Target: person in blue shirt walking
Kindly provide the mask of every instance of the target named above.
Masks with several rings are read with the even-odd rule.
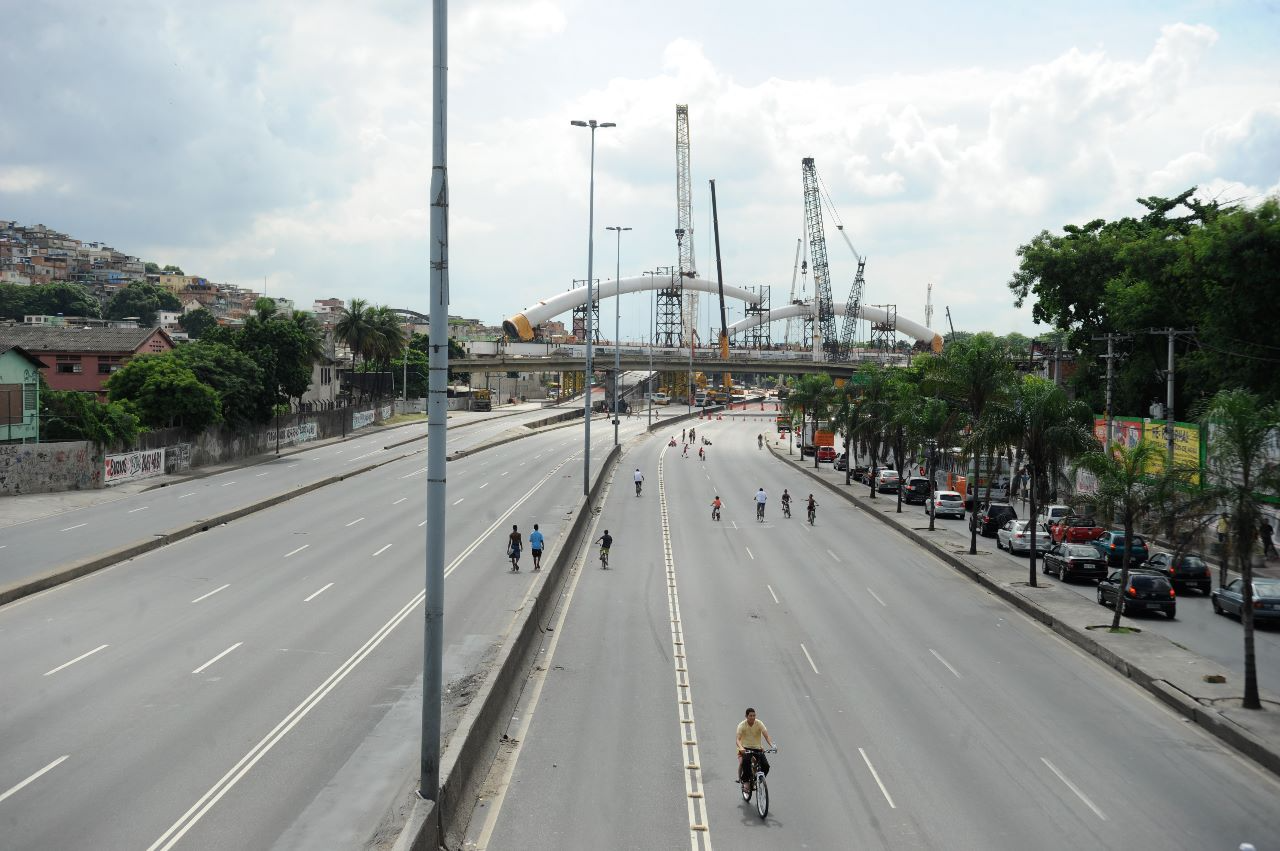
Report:
[[[529,541],[533,563],[533,570],[540,570],[540,560],[542,555],[544,544],[544,540],[543,533],[540,532],[538,524],[534,524],[532,532],[529,537]]]

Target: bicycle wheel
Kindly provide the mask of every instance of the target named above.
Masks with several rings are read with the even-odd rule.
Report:
[[[767,818],[769,802],[767,784],[763,773],[758,773],[755,781],[756,808],[759,815],[762,819]]]
[[[750,802],[752,794],[750,783],[746,787],[741,789],[742,797],[744,802]],[[742,787],[742,784],[739,778],[739,786]]]

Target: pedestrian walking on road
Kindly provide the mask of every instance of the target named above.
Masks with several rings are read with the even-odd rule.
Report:
[[[539,525],[535,523],[532,531],[529,537],[529,541],[533,560],[533,570],[540,570],[541,565],[540,562],[543,552],[544,540],[543,534],[539,531]]]
[[[507,552],[509,559],[510,557],[513,572],[519,572],[519,561],[522,549],[522,537],[518,530],[518,526],[513,523],[513,530],[509,536]]]
[[[687,429],[682,428],[682,439],[681,437],[682,442],[686,442],[687,440]]]
[[[1216,526],[1216,530],[1219,544],[1225,544],[1229,528],[1228,514],[1221,514]]]

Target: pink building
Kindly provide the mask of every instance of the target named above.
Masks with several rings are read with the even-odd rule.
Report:
[[[44,365],[40,372],[53,390],[72,390],[95,393],[101,400],[106,398],[105,384],[108,378],[134,355],[166,352],[175,347],[173,341],[162,328],[81,327],[32,325],[0,325],[0,349],[10,346],[18,346],[40,359]]]

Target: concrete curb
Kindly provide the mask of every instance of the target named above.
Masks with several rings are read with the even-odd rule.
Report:
[[[560,593],[579,548],[603,486],[621,454],[621,446],[613,446],[597,474],[588,495],[579,499],[572,512],[575,517],[569,529],[556,543],[555,557],[543,574],[543,580],[530,602],[523,608],[499,656],[450,739],[441,759],[441,786],[435,807],[416,807],[393,847],[398,851],[434,851],[441,846],[454,847],[467,826],[479,788],[487,776],[529,670],[537,656],[546,627],[559,604]]]
[[[1057,619],[1054,614],[1013,589],[991,578],[988,574],[911,529],[906,529],[882,513],[864,504],[852,494],[801,465],[793,465],[830,491],[875,517],[1029,617],[1047,626],[1056,633],[1126,677],[1187,719],[1192,721],[1240,753],[1280,777],[1280,753],[1268,743],[1233,723],[1230,719],[1208,708],[1183,691],[1156,677],[1096,640],[1086,631]],[[780,457],[771,445],[770,454]]]

